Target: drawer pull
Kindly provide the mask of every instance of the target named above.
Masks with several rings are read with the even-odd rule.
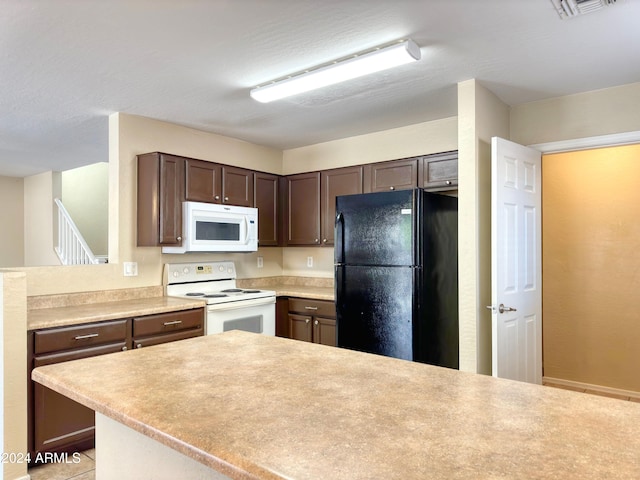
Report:
[[[316,307],[312,306],[305,306],[304,308],[307,310],[314,310],[314,311],[318,310],[318,309],[317,305]]]
[[[100,335],[97,333],[93,333],[91,334],[82,335],[76,336],[75,335],[74,340],[80,340],[92,338],[97,337]]]
[[[164,322],[163,326],[168,326],[180,324],[183,322],[180,320],[176,320],[174,321]]]

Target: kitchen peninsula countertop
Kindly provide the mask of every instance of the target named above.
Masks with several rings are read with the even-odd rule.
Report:
[[[343,479],[516,478],[640,478],[640,404],[496,378],[282,338],[234,331],[146,348],[41,367],[33,371],[34,380],[95,410],[100,413],[232,478]],[[100,382],[96,382],[95,372],[100,372]]]

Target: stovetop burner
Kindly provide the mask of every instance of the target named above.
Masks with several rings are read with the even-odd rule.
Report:
[[[221,290],[221,292],[230,293],[238,293],[243,292],[243,290],[238,288],[231,288],[227,289]]]
[[[204,295],[204,298],[218,298],[227,297],[229,296],[223,293],[215,293],[213,294],[208,294]]]
[[[243,290],[243,293],[247,294],[254,293],[260,293],[260,290]]]
[[[189,292],[184,295],[189,296],[193,296],[195,297],[204,296],[205,294],[201,292]]]

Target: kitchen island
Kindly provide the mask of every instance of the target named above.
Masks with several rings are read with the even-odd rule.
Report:
[[[216,472],[231,478],[344,479],[513,478],[640,478],[640,404],[495,378],[281,338],[236,331],[37,368],[32,379],[97,411],[96,427],[97,478],[170,478],[172,467],[181,472],[180,478],[220,478]]]

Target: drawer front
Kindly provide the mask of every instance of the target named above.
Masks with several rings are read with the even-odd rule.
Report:
[[[72,360],[91,357],[128,350],[130,346],[123,341],[121,342],[79,349],[63,352],[40,355],[33,358],[33,367],[35,368],[46,365],[55,364]]]
[[[289,311],[302,313],[308,315],[330,317],[335,318],[336,314],[335,303],[329,301],[315,300],[296,298],[289,298]]]
[[[204,335],[204,328],[199,329],[190,329],[166,334],[140,338],[134,338],[133,342],[134,348],[141,348],[149,346],[177,341]]]
[[[40,354],[50,352],[80,348],[84,348],[107,343],[125,342],[128,337],[128,319],[119,320],[65,327],[43,330],[34,331],[34,354]]]
[[[133,319],[133,337],[141,337],[169,333],[183,330],[203,328],[204,324],[204,308],[190,310],[151,315],[143,317],[137,317]]]

